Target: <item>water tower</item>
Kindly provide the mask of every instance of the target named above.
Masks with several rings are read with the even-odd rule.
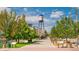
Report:
[[[41,38],[45,37],[45,32],[44,26],[44,22],[43,18],[44,20],[43,15],[39,15],[39,28],[38,32],[39,34],[39,38]]]
[[[42,30],[44,30],[44,24],[43,15],[39,15],[39,28]]]

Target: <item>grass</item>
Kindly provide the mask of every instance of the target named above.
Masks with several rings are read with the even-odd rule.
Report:
[[[15,45],[11,47],[14,48],[22,48],[20,47],[31,45],[33,43],[18,43]]]
[[[21,48],[21,47],[30,45],[34,43],[35,43],[36,38],[35,40],[34,38],[33,42],[29,43],[18,43],[15,45],[8,44],[6,45],[8,49],[9,48]],[[0,48],[2,48],[2,42],[0,42]]]

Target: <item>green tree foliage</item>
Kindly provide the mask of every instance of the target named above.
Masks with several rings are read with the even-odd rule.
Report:
[[[12,12],[9,12],[5,10],[4,10],[0,12],[0,32],[3,32],[5,37],[7,37],[5,38],[10,40],[13,39],[11,40],[16,39],[18,42],[19,44],[19,40],[22,39],[26,39],[31,38],[32,39],[36,37],[36,32],[34,28],[31,30],[30,26],[26,23],[25,19],[25,15],[17,16],[15,12],[11,11]]]
[[[60,38],[67,38],[65,39],[70,38],[75,38],[76,36],[76,31],[75,30],[76,26],[75,28],[75,23],[72,19],[68,17],[69,18],[65,17],[63,18],[62,19],[62,20],[57,21],[56,25],[52,28],[51,33],[52,38],[53,37]]]
[[[5,10],[3,11],[1,11],[0,16],[0,31],[4,33],[5,37],[7,38],[11,37],[11,34],[12,28],[14,24],[16,16],[14,13],[15,12],[10,11],[12,12],[9,12]]]

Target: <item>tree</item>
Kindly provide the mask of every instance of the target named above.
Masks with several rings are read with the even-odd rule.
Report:
[[[25,35],[28,35],[25,33],[28,33],[29,28],[28,30],[28,25],[25,20],[25,15],[21,15],[23,16],[18,16],[17,21],[17,29],[16,33],[14,37],[16,38],[18,43],[19,43],[19,39],[25,39]]]
[[[32,43],[32,41],[34,38],[38,38],[37,37],[36,29],[32,27],[29,27],[28,36],[28,43]]]
[[[19,44],[19,40],[22,39],[27,39],[29,42],[29,37],[31,41],[33,38],[36,38],[36,34],[37,36],[36,31],[34,28],[32,30],[25,20],[25,15],[24,14],[20,16],[18,16],[17,17],[16,12],[11,11],[11,12],[6,11],[8,10],[4,10],[0,12],[0,32],[2,32],[7,41],[8,40],[12,40],[16,39]],[[6,42],[5,45],[6,47]]]
[[[68,17],[69,18],[66,17],[64,18],[62,18],[62,20],[57,21],[56,26],[53,27],[51,31],[52,38],[53,37],[62,38],[66,38],[67,41],[67,38],[74,38],[75,36],[75,24],[72,19]]]

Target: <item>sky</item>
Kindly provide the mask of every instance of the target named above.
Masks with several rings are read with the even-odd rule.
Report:
[[[43,15],[44,24],[44,28],[48,31],[46,32],[50,32],[52,27],[55,25],[57,20],[61,20],[61,17],[65,15],[66,16],[68,16],[71,10],[72,14],[73,21],[75,18],[75,8],[73,7],[7,7],[3,8],[5,7],[0,7],[0,11],[6,9],[8,11],[15,11],[17,15],[20,15],[25,14],[27,23],[31,24],[35,27],[39,27],[38,23],[39,24],[40,17],[38,16]]]

